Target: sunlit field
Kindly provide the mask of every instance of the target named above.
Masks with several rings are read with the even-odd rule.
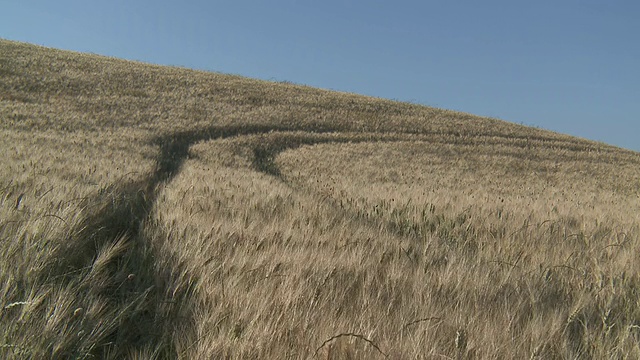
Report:
[[[236,76],[157,66],[0,40],[0,340],[0,358],[262,359],[631,359],[640,358],[640,186],[640,154],[595,142],[469,114],[285,83],[260,81]]]

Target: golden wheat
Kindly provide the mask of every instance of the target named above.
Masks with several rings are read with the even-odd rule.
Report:
[[[462,113],[289,84],[258,81],[242,77],[157,66],[50,49],[0,40],[0,143],[4,161],[0,177],[0,355],[5,358],[425,358],[480,359],[491,358],[639,358],[638,261],[640,226],[640,154],[599,143]]]

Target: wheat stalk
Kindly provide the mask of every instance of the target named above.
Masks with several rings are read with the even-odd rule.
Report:
[[[373,341],[367,338],[362,335],[353,333],[342,333],[333,336],[326,340],[316,349],[314,353],[314,357],[316,357],[319,351],[327,344],[336,339],[343,337],[354,337],[358,339],[362,340],[366,342],[373,347],[381,354],[386,357],[388,357],[388,355],[381,350]]]

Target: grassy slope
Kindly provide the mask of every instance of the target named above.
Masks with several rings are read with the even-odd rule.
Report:
[[[4,158],[0,179],[0,350],[1,357],[262,358],[369,358],[512,358],[639,357],[640,315],[637,299],[640,208],[640,155],[603,144],[467,114],[294,85],[258,81],[234,76],[155,66],[43,48],[0,40],[0,146]]]

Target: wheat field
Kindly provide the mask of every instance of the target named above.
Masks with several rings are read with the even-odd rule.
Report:
[[[640,259],[640,154],[600,143],[469,114],[286,83],[258,81],[238,76],[145,64],[0,40],[0,257],[0,357],[11,359],[221,359],[605,359],[640,358]]]

